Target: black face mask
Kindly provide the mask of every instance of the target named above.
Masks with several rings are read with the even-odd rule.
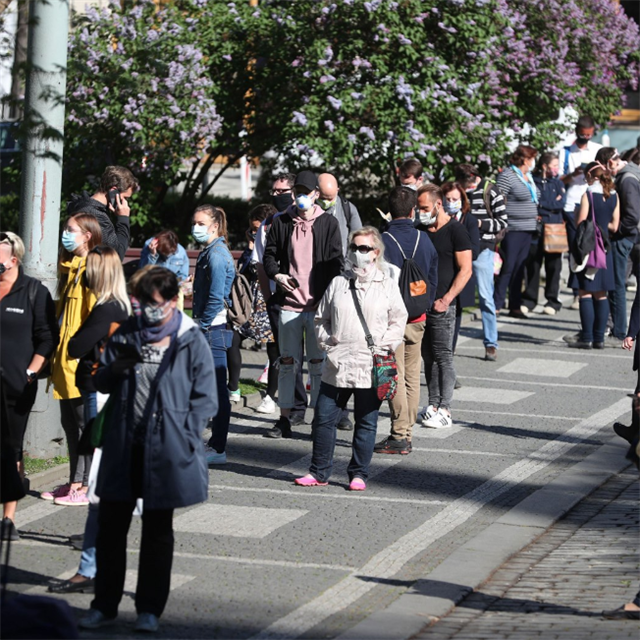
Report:
[[[590,140],[592,138],[583,138],[579,136],[576,139],[576,143],[579,145],[583,145],[587,144]]]
[[[285,211],[294,202],[292,193],[288,192],[290,193],[286,193],[272,196],[273,203],[279,213],[280,212]]]

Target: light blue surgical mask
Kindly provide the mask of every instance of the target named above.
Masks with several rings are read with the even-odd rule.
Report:
[[[69,252],[73,252],[78,248],[79,244],[76,239],[76,233],[64,230],[61,237],[61,242],[65,250]]]
[[[194,224],[192,227],[192,235],[196,242],[206,244],[209,240],[212,234],[208,231],[208,227],[205,225]]]
[[[312,198],[307,194],[301,194],[296,197],[295,203],[296,201],[296,207],[301,211],[307,211],[312,208],[313,204]]]

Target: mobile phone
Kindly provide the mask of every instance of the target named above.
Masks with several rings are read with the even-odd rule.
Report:
[[[108,201],[114,209],[116,209],[117,203],[117,197],[121,195],[121,191],[116,187],[112,187],[107,194]]]
[[[135,345],[128,343],[117,342],[113,344],[119,359],[133,360],[135,362],[142,362],[142,356],[138,349]]]

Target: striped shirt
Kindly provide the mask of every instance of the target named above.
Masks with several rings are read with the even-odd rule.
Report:
[[[508,224],[509,231],[535,231],[538,212],[537,204],[532,201],[531,194],[529,189],[511,168],[505,168],[497,178],[496,185],[502,192],[507,199],[506,209]]]
[[[479,253],[488,248],[495,252],[496,244],[495,236],[503,229],[507,229],[507,217],[504,197],[500,191],[495,186],[483,179],[472,193],[467,194],[469,198],[471,206],[471,212],[480,222],[479,232],[480,238]],[[487,211],[484,194],[486,188],[489,201],[491,212]]]

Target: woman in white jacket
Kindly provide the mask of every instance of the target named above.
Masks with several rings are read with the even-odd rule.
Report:
[[[356,292],[363,314],[377,350],[383,352],[396,349],[403,339],[407,314],[396,279],[392,277],[392,267],[383,260],[384,247],[379,231],[368,225],[350,235],[347,271],[332,280],[321,301],[315,317],[315,330],[318,343],[326,356],[315,416],[313,434],[313,453],[309,474],[295,480],[296,484],[302,486],[326,486],[332,470],[337,425],[342,409],[353,394],[355,425],[352,457],[347,469],[351,490],[364,491],[375,442],[380,401],[372,380],[373,357],[365,339],[365,331],[359,319],[350,288],[350,282],[354,279]]]

